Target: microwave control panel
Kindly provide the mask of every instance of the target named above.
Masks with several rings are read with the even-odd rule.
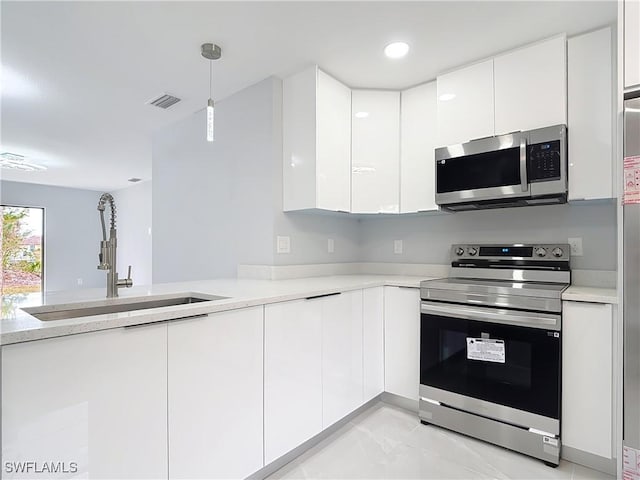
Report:
[[[529,183],[545,181],[556,180],[561,178],[561,163],[560,140],[534,144],[528,146],[527,165],[527,170]]]

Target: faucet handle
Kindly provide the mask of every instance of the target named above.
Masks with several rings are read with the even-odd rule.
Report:
[[[131,270],[132,268],[130,264],[128,267],[128,271],[127,278],[123,279],[117,280],[117,286],[120,287],[124,287],[129,288],[133,286],[133,282],[131,276]]]

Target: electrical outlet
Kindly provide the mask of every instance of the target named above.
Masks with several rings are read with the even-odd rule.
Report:
[[[394,254],[402,254],[403,252],[403,241],[401,240],[394,240]]]
[[[583,254],[582,239],[583,238],[580,237],[576,238],[569,238],[568,241],[569,246],[570,244],[571,250],[571,255],[574,256],[582,256]]]
[[[290,237],[288,236],[277,236],[277,253],[280,254],[289,254],[290,252]]]
[[[334,253],[335,249],[334,248],[334,239],[330,238],[329,237],[327,244],[328,253]]]

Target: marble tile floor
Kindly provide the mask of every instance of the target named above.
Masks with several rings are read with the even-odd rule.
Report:
[[[494,479],[611,479],[606,474],[563,460],[557,468],[550,468],[540,461],[439,427],[422,425],[414,413],[380,402],[357,417],[323,441],[270,476],[270,479]]]

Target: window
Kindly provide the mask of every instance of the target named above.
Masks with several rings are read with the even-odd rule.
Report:
[[[35,207],[22,207],[3,205],[0,208],[2,215],[2,263],[1,270],[2,276],[1,291],[3,298],[14,296],[27,296],[31,294],[36,294],[40,295],[43,290],[44,273],[43,269],[44,235],[44,209]]]

